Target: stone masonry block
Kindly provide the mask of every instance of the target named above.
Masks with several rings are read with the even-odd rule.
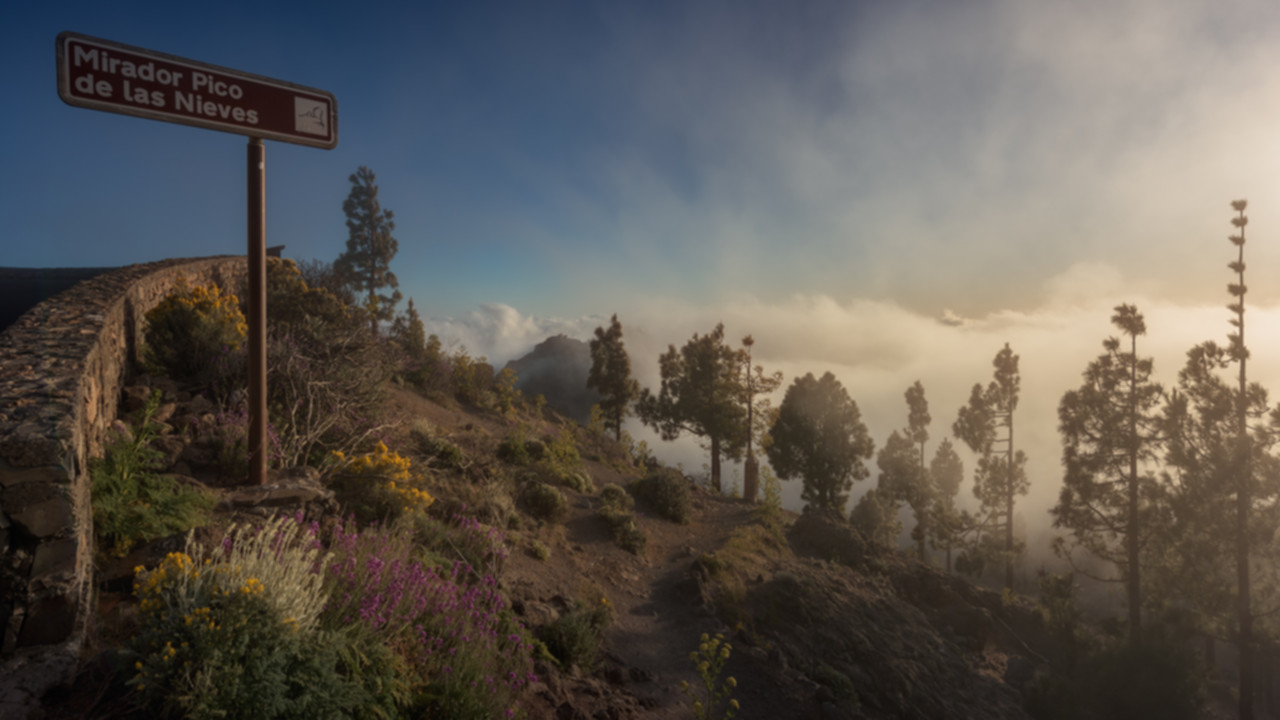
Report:
[[[17,647],[28,647],[36,645],[45,645],[62,642],[70,636],[75,626],[77,610],[77,604],[74,597],[67,594],[38,599],[29,608],[17,640]]]
[[[68,482],[67,472],[60,466],[14,467],[0,460],[0,489],[6,489],[14,486],[31,482],[41,482],[64,483]]]
[[[7,489],[0,494],[0,503],[16,528],[35,538],[46,538],[70,531],[73,523],[73,515],[70,501],[62,486],[50,483],[28,483]]]
[[[30,579],[33,584],[39,581],[49,581],[55,576],[61,574],[71,575],[76,568],[78,541],[73,538],[45,542],[37,547],[31,571]]]

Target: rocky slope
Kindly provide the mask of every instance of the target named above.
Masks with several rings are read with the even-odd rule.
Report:
[[[396,444],[410,446],[410,427],[430,427],[434,436],[459,447],[465,462],[435,472],[437,504],[442,513],[461,509],[505,530],[511,553],[503,569],[501,586],[526,626],[537,630],[585,603],[608,606],[610,615],[596,663],[561,668],[549,660],[539,661],[527,705],[528,718],[674,720],[692,715],[681,683],[701,683],[690,657],[703,634],[721,634],[734,647],[720,680],[733,676],[739,718],[1024,718],[1020,688],[1051,653],[1037,615],[1028,605],[1013,603],[887,549],[868,544],[838,515],[780,513],[767,518],[746,502],[692,488],[691,521],[680,525],[637,507],[637,523],[648,543],[638,555],[618,547],[601,512],[601,488],[625,484],[640,473],[578,428],[591,492],[562,489],[570,507],[562,522],[541,524],[524,514],[494,479],[513,475],[494,454],[498,442],[515,432],[545,437],[573,424],[559,418],[508,417],[430,401],[408,390],[394,390],[386,408]],[[220,521],[284,509],[329,514],[338,509],[320,477],[279,477],[271,489],[215,488],[223,497]],[[121,680],[100,660],[87,662],[81,683],[49,701],[48,717],[119,717]],[[102,644],[123,641],[132,611],[127,589],[128,569],[162,556],[177,539],[145,546],[103,573]],[[199,443],[180,446],[176,433],[168,450],[185,482],[217,485],[217,477],[204,469]],[[198,415],[198,399],[168,407],[176,427],[185,415]],[[135,405],[146,392],[136,388],[127,401]]]

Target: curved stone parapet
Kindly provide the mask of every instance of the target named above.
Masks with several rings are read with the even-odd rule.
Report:
[[[31,309],[0,334],[0,717],[26,717],[48,688],[71,681],[94,613],[93,538],[88,461],[101,455],[125,383],[141,353],[145,313],[166,296],[180,276],[193,284],[216,284],[230,292],[243,285],[247,260],[241,255],[197,259],[178,259],[125,267],[88,279]]]

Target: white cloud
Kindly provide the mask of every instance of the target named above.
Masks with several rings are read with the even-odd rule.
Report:
[[[548,337],[561,334],[581,340],[589,339],[595,327],[601,324],[601,319],[593,317],[571,319],[527,316],[509,305],[490,302],[460,318],[423,318],[425,332],[438,335],[447,350],[464,346],[473,357],[485,356],[495,367],[502,367],[506,362],[524,355],[535,345]]]
[[[781,302],[766,302],[746,295],[722,304],[701,305],[666,297],[639,301],[619,310],[634,373],[645,387],[657,388],[657,356],[669,345],[681,346],[695,333],[708,333],[721,321],[732,344],[750,332],[755,339],[754,356],[767,370],[784,372],[784,389],[799,375],[832,371],[850,391],[878,445],[907,418],[903,391],[916,380],[923,382],[933,418],[931,448],[950,433],[950,426],[974,383],[986,384],[992,377],[992,359],[1007,341],[1020,357],[1023,396],[1016,416],[1018,445],[1028,453],[1032,493],[1018,504],[1035,533],[1049,525],[1048,510],[1056,500],[1061,476],[1056,407],[1064,392],[1077,386],[1087,363],[1102,352],[1101,341],[1117,332],[1109,322],[1115,304],[1135,303],[1147,318],[1148,335],[1139,340],[1139,353],[1154,358],[1157,377],[1171,387],[1190,347],[1204,340],[1226,338],[1228,314],[1222,305],[1180,305],[1121,292],[1132,283],[1112,267],[1078,264],[1048,281],[1044,305],[1028,312],[1003,311],[969,319],[943,312],[944,321],[891,303],[857,300],[841,302],[823,295],[796,295]],[[584,339],[604,320],[595,316],[573,319],[528,317],[507,306],[490,305],[456,321],[431,325],[432,331],[461,339],[475,352],[502,358],[518,356],[546,337],[559,332]],[[1252,376],[1266,386],[1280,391],[1280,306],[1250,307],[1248,330],[1253,354]],[[707,458],[691,439],[665,444],[632,421],[631,432],[648,440],[660,456],[696,472]],[[786,487],[788,503],[798,508],[799,483]],[[973,502],[966,482],[960,502]],[[855,497],[876,481],[872,480],[855,489]],[[972,472],[974,458],[965,453],[967,469]]]

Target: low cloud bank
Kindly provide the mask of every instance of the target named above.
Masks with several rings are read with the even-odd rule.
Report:
[[[1094,264],[1071,267],[1047,284],[1046,300],[1040,307],[967,318],[943,309],[931,317],[888,302],[800,294],[773,304],[745,296],[703,306],[660,297],[619,310],[634,373],[645,387],[658,386],[657,356],[670,344],[679,347],[695,333],[707,333],[722,321],[733,344],[749,333],[755,337],[754,358],[767,369],[784,372],[783,391],[800,374],[834,372],[855,399],[877,445],[906,422],[905,389],[917,379],[923,383],[933,419],[929,453],[945,437],[973,384],[991,381],[993,358],[1007,341],[1020,357],[1022,396],[1015,418],[1018,447],[1028,452],[1031,495],[1019,501],[1033,541],[1049,527],[1048,508],[1056,502],[1061,476],[1061,443],[1057,428],[1057,405],[1065,391],[1077,387],[1086,364],[1102,352],[1102,340],[1118,333],[1109,321],[1116,304],[1133,303],[1145,314],[1149,334],[1139,339],[1139,354],[1154,358],[1157,378],[1168,388],[1174,384],[1188,349],[1205,340],[1224,342],[1228,329],[1225,291],[1221,306],[1183,305],[1122,292],[1130,286],[1114,268]],[[428,330],[500,363],[522,354],[548,336],[560,333],[585,340],[608,319],[596,315],[569,319],[526,316],[506,305],[487,305],[463,318],[427,321]],[[1249,307],[1247,337],[1252,354],[1251,377],[1267,387],[1280,390],[1280,306]],[[632,420],[630,432],[648,440],[659,456],[696,473],[708,458],[691,438],[667,444]],[[799,483],[785,483],[785,499],[792,508],[799,508]],[[966,481],[959,500],[972,505],[971,482]],[[874,464],[872,478],[853,489],[855,498],[875,482]],[[968,473],[976,460],[962,449]]]

